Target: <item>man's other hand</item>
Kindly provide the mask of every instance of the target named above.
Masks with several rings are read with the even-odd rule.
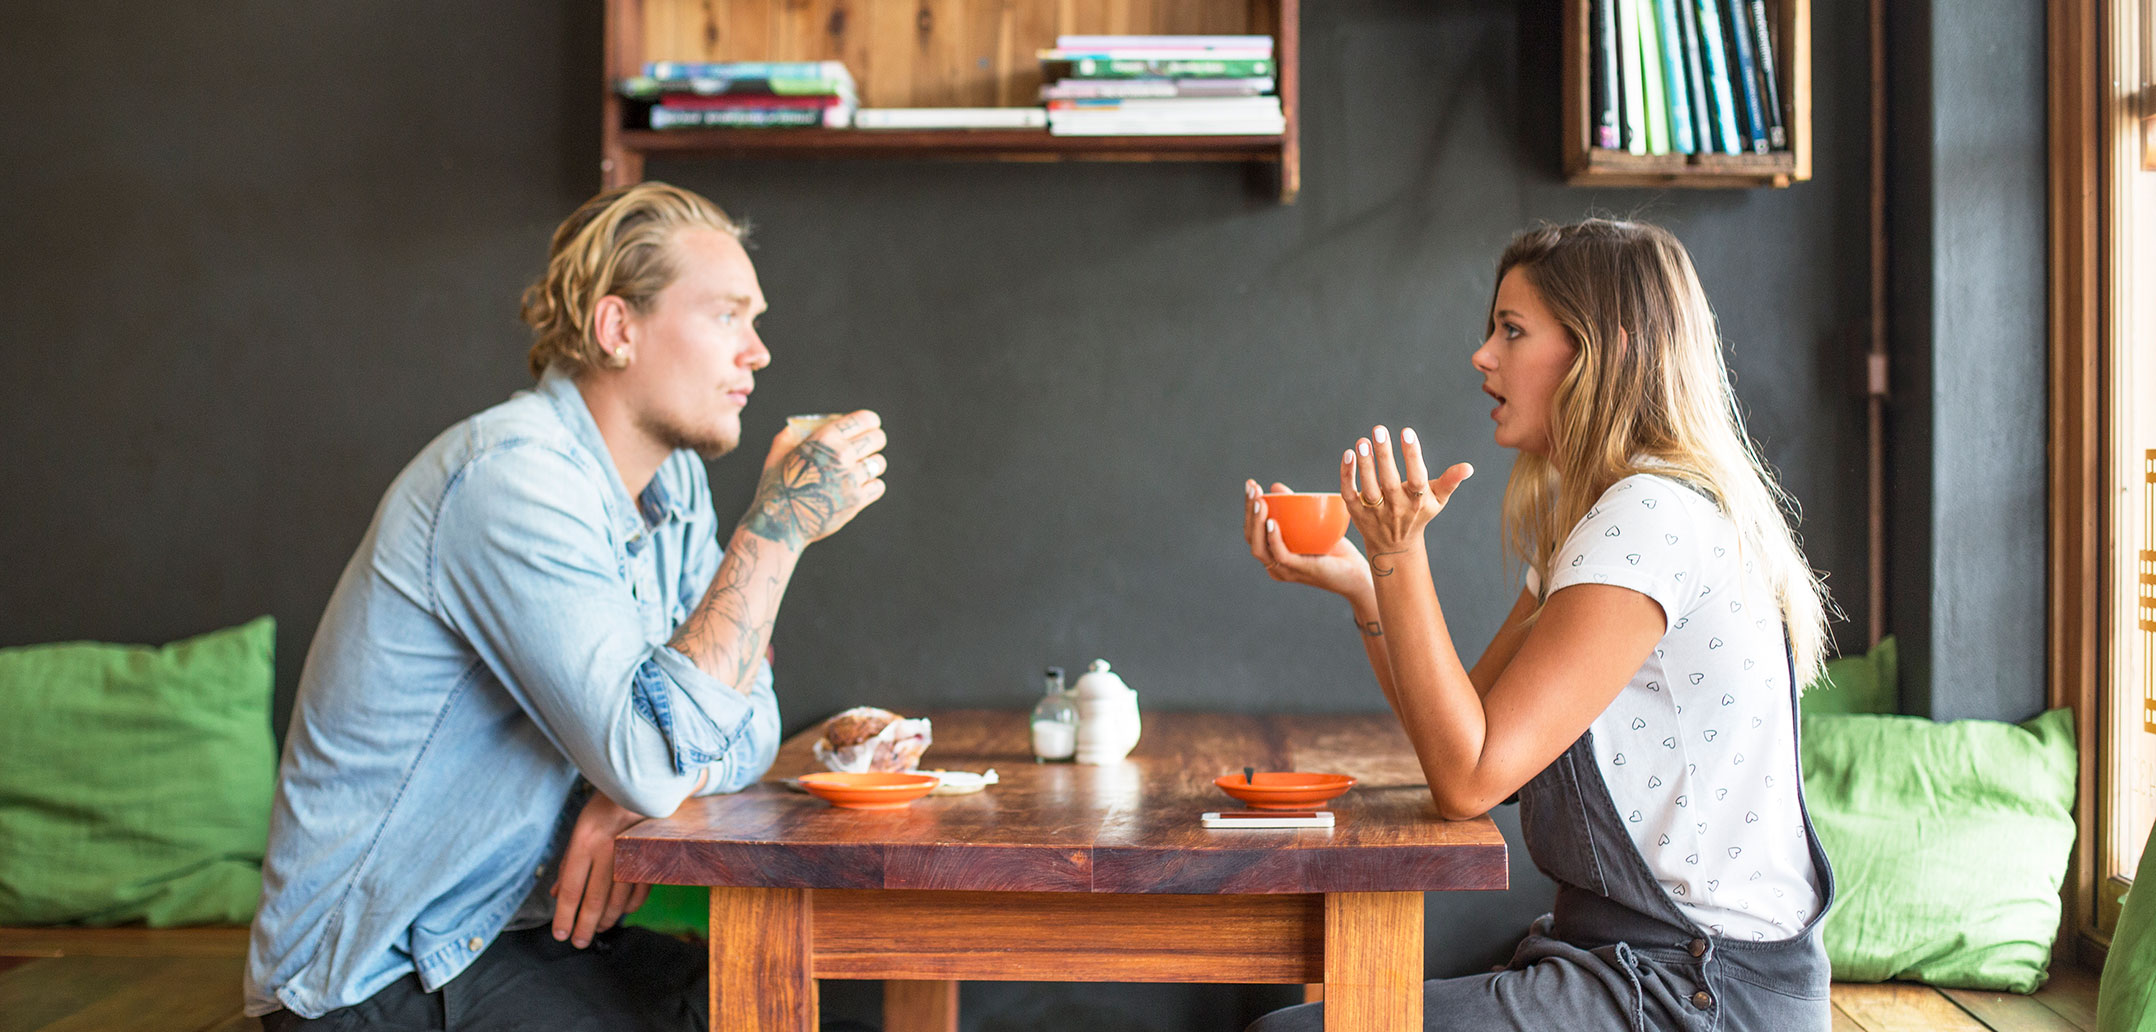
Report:
[[[556,901],[552,929],[555,940],[572,939],[577,948],[587,947],[596,933],[612,928],[624,915],[640,908],[650,890],[648,885],[616,881],[613,877],[614,838],[645,817],[613,802],[608,796],[595,790],[583,808],[569,838],[552,892]]]
[[[846,414],[798,441],[790,430],[778,435],[767,458],[755,498],[743,520],[745,530],[795,550],[833,534],[884,493],[886,435],[876,412],[861,410]]]

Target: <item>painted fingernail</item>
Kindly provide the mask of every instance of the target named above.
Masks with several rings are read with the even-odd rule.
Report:
[[[1403,443],[1412,445],[1418,443],[1416,435],[1412,428],[1404,428],[1401,432],[1401,438]]]
[[[1258,514],[1263,512],[1263,503],[1258,501],[1253,501],[1252,506],[1252,510],[1253,514]]]
[[[1354,461],[1354,454],[1353,450],[1345,450],[1343,453],[1343,465],[1351,465]]]
[[[1363,439],[1358,442],[1358,450],[1362,455],[1367,456],[1371,454],[1371,445],[1369,439]]]
[[[1374,437],[1377,443],[1381,445],[1388,443],[1389,438],[1386,428],[1382,426],[1374,427]]]
[[[1277,531],[1277,521],[1270,518],[1266,520],[1266,528],[1268,533],[1272,533]]]

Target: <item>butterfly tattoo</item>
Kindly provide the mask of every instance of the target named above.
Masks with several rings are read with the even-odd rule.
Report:
[[[843,511],[850,478],[837,452],[822,441],[807,441],[764,475],[745,521],[746,530],[794,549],[821,536]]]

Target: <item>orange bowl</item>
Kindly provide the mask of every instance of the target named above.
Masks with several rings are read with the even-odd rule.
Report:
[[[1355,779],[1343,774],[1292,772],[1256,772],[1248,783],[1242,773],[1219,776],[1214,782],[1222,791],[1256,809],[1303,809],[1319,807],[1353,787]]]
[[[1326,554],[1342,537],[1350,522],[1345,502],[1338,493],[1299,492],[1262,495],[1267,517],[1277,521],[1284,543],[1293,553],[1310,555]]]
[[[882,772],[858,773],[818,772],[801,775],[797,780],[807,792],[838,807],[856,809],[898,809],[929,793],[940,782],[936,776],[916,773]]]

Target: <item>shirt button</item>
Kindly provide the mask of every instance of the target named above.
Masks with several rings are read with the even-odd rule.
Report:
[[[1707,942],[1703,939],[1694,939],[1688,945],[1688,950],[1691,955],[1696,958],[1703,956],[1707,948]]]
[[[466,944],[471,951],[476,952],[480,951],[485,943],[481,937],[472,937]]]
[[[543,878],[546,870],[545,865],[540,865],[535,870],[535,878]]]
[[[1713,997],[1706,990],[1701,990],[1694,993],[1691,998],[1694,1005],[1702,1009],[1708,1009],[1713,1003]]]

